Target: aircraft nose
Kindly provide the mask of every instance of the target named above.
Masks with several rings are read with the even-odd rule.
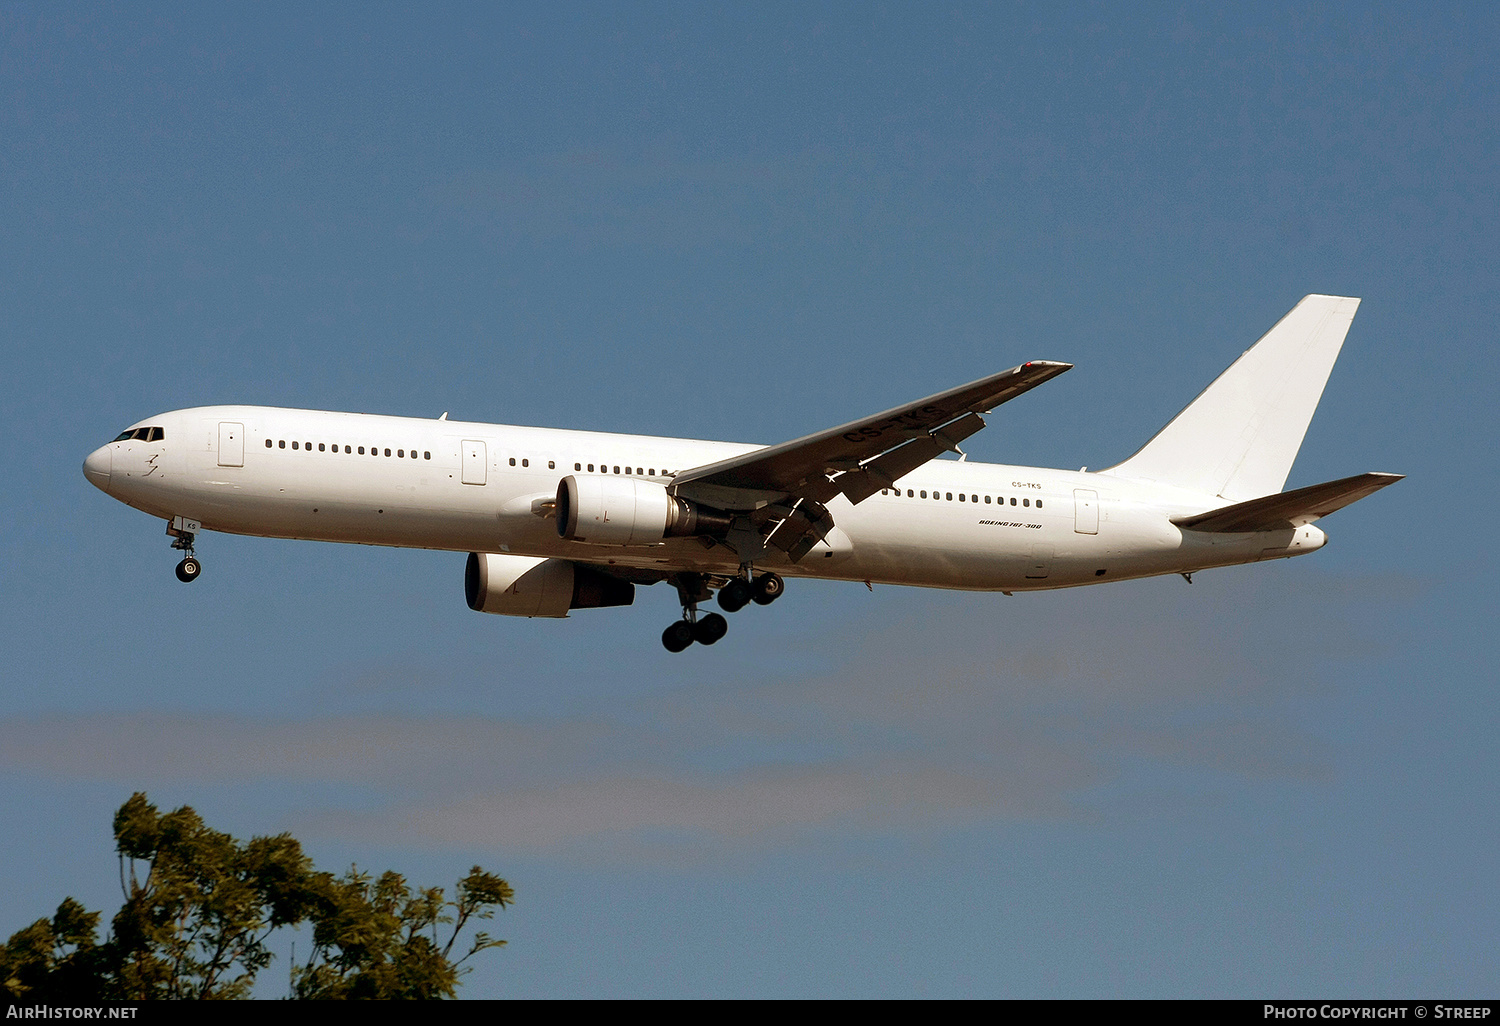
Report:
[[[107,492],[109,487],[112,470],[112,448],[107,445],[97,449],[86,458],[83,465],[83,471],[86,478],[97,487]]]

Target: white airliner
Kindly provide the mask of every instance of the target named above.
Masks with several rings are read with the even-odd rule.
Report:
[[[637,583],[675,585],[684,613],[662,633],[669,651],[716,642],[728,630],[724,616],[697,608],[713,594],[727,613],[778,598],[787,576],[1008,593],[1171,574],[1310,553],[1327,539],[1313,521],[1401,479],[1401,475],[1372,473],[1281,492],[1360,300],[1312,294],[1301,302],[1134,456],[1104,471],[1079,472],[967,462],[958,445],[986,424],[981,415],[1071,368],[1067,363],[1036,361],[839,427],[773,446],[409,418],[247,406],[202,407],[148,417],[87,457],[87,480],[122,502],[167,521],[185,583],[199,576],[194,537],[202,529],[247,535],[466,551],[465,596],[474,611],[529,617],[565,617],[571,609],[631,604]]]

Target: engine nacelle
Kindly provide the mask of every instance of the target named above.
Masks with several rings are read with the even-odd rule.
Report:
[[[633,603],[635,585],[566,560],[491,553],[469,553],[465,574],[465,592],[468,605],[472,610],[503,615],[531,617],[566,617],[570,609],[628,605]]]
[[[634,478],[594,476],[567,476],[560,481],[556,497],[556,521],[558,533],[563,539],[605,545],[642,545],[658,543],[667,537],[703,535],[721,536],[730,528],[730,515],[669,495],[663,485]]]

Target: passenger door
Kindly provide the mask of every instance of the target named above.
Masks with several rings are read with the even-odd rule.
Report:
[[[219,426],[218,449],[218,465],[222,467],[242,467],[244,460],[244,436],[243,424],[232,422],[221,422]]]
[[[1096,491],[1084,489],[1075,489],[1075,533],[1090,535],[1096,535],[1098,531],[1098,497]]]
[[[461,479],[464,484],[485,485],[487,459],[485,442],[478,440],[463,440],[462,445]]]

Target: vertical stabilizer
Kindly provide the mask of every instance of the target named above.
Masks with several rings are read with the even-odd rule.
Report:
[[[1102,473],[1163,483],[1239,501],[1281,492],[1360,301],[1355,298],[1308,295],[1130,459]]]

